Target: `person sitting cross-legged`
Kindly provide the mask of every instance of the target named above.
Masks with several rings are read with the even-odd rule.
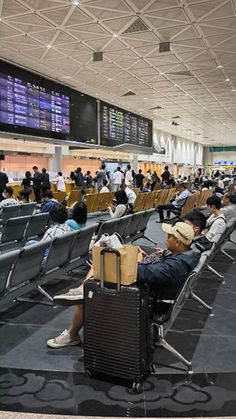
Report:
[[[164,210],[167,210],[167,220],[169,219],[171,210],[177,210],[182,208],[187,198],[191,193],[188,188],[188,186],[186,182],[182,182],[180,185],[180,190],[176,195],[174,199],[168,204],[158,205],[156,208],[157,212],[159,213],[160,221],[156,221],[161,223],[164,222]]]
[[[160,259],[154,263],[142,263],[143,256],[141,251],[139,254],[139,261],[137,273],[137,284],[149,284],[152,293],[159,301],[164,299],[171,300],[175,298],[178,292],[190,273],[196,266],[200,257],[200,253],[190,250],[190,246],[194,236],[194,232],[192,227],[182,222],[178,222],[173,226],[163,223],[162,228],[167,234],[166,244],[169,252],[164,252]],[[83,324],[83,283],[80,287],[70,291],[66,294],[54,297],[54,302],[59,302],[63,305],[74,304],[71,323],[68,329],[64,330],[60,335],[47,341],[48,346],[54,348],[60,348],[68,346],[78,345],[80,342],[79,332]],[[87,276],[88,277],[92,275],[92,268]]]

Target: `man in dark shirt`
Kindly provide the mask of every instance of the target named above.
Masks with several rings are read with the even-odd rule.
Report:
[[[167,182],[169,182],[171,174],[170,173],[168,169],[168,166],[165,166],[164,171],[161,175],[162,181],[162,183]]]
[[[171,299],[175,298],[178,292],[190,273],[196,266],[200,258],[201,254],[189,249],[194,236],[193,228],[189,225],[182,222],[178,222],[173,226],[164,223],[161,228],[167,233],[167,247],[169,252],[164,253],[158,262],[146,264],[139,263],[138,267],[137,278],[138,283],[145,283],[149,285],[152,291],[158,299]],[[55,302],[68,305],[68,302],[74,306],[71,326],[56,337],[47,341],[47,346],[54,348],[59,348],[69,346],[77,345],[81,342],[78,334],[83,324],[83,286],[70,291],[66,294],[56,297]],[[143,258],[140,252],[140,260]]]
[[[49,179],[49,174],[47,173],[45,168],[43,168],[42,171],[42,193],[43,195],[46,191],[51,189],[51,185]]]
[[[40,203],[41,201],[41,191],[42,175],[39,171],[37,166],[33,166],[33,168],[34,174],[32,179],[33,183],[33,188],[35,196],[35,199],[37,203]]]
[[[80,167],[78,167],[75,172],[74,176],[75,186],[74,188],[77,189],[84,189],[84,177],[83,175]]]
[[[138,267],[137,282],[148,284],[158,299],[174,299],[187,277],[197,264],[200,258],[200,254],[190,249],[190,245],[194,237],[194,232],[191,226],[183,222],[179,222],[174,225],[162,224],[162,228],[167,234],[166,242],[168,251],[164,251],[160,260],[154,263],[145,264],[141,262]]]
[[[7,174],[5,172],[1,172],[0,170],[0,202],[4,199],[3,196],[3,192],[5,189],[7,183],[9,182]]]
[[[145,177],[142,173],[142,171],[143,170],[139,169],[139,173],[135,175],[135,179],[136,187],[140,189],[141,191],[143,187],[143,181]]]

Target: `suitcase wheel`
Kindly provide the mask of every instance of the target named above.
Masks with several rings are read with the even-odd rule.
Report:
[[[156,374],[157,372],[157,368],[155,363],[153,362],[149,367],[149,373],[152,374]]]
[[[85,371],[85,375],[89,378],[91,378],[93,375],[93,371],[86,369]]]
[[[141,393],[142,389],[142,386],[140,382],[133,382],[132,388],[133,392],[137,393]]]

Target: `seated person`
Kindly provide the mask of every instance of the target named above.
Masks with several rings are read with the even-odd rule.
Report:
[[[127,203],[128,201],[127,196],[124,190],[120,190],[115,192],[115,197],[112,201],[112,204],[108,205],[108,207],[107,207],[110,213],[111,219],[123,217],[122,216],[126,214],[127,208]]]
[[[192,193],[188,190],[187,183],[184,182],[180,184],[180,191],[176,193],[176,195],[174,199],[168,204],[160,205],[157,206],[157,212],[159,213],[160,221],[156,221],[159,222],[164,222],[164,215],[163,211],[167,209],[167,220],[169,219],[171,210],[177,210],[182,208],[188,196]]]
[[[17,198],[18,204],[22,204],[30,202],[29,201],[28,196],[28,192],[24,190],[20,190],[17,196]]]
[[[67,219],[67,211],[64,205],[63,205],[59,203],[55,203],[50,209],[49,213],[50,215],[50,220],[52,221],[52,225],[46,231],[44,235],[41,240],[43,241],[48,239],[52,239],[65,233],[71,231],[68,225],[65,223]]]
[[[100,188],[100,193],[105,193],[110,192],[109,188],[107,187],[108,183],[109,182],[105,179],[103,179],[102,183],[103,185],[101,189]]]
[[[213,243],[208,240],[202,233],[206,227],[206,218],[202,212],[197,210],[194,210],[188,213],[187,213],[182,217],[182,221],[190,225],[193,229],[194,233],[194,237],[191,244],[190,249],[199,252],[203,252],[209,250],[212,246]],[[153,253],[147,255],[142,251],[144,256],[143,263],[153,263],[159,260],[159,259],[163,254],[163,252],[168,252],[168,250],[164,250],[158,247],[157,247]],[[175,224],[179,222],[178,220]]]
[[[13,197],[13,192],[14,192],[12,187],[8,186],[6,186],[4,190],[3,195],[4,199],[0,202],[0,215],[1,213],[3,208],[9,206],[13,206],[18,205],[18,204],[17,200]]]
[[[58,203],[58,202],[53,196],[53,194],[51,190],[46,190],[43,195],[43,201],[41,207],[41,212],[49,212],[52,206]]]
[[[133,206],[135,202],[136,198],[136,195],[134,191],[128,186],[125,187],[125,192],[127,196],[128,202],[129,205]]]
[[[218,196],[214,195],[212,195],[206,200],[207,208],[211,214],[209,218],[207,219],[206,228],[203,233],[204,233],[208,240],[212,242],[216,242],[218,241],[225,230],[226,226],[226,222],[225,217],[222,211],[221,210],[221,200]]]
[[[87,207],[85,203],[81,202],[77,202],[73,207],[71,210],[71,218],[68,218],[65,223],[70,229],[72,231],[80,229],[84,227],[85,227],[87,219]]]
[[[236,194],[227,192],[224,196],[223,199],[223,205],[224,205],[221,209],[221,210],[225,217],[227,222],[231,220],[236,218]]]
[[[196,267],[201,254],[190,250],[190,245],[194,236],[194,232],[191,226],[179,221],[173,226],[163,223],[162,228],[167,234],[167,249],[171,252],[164,252],[160,260],[154,263],[145,264],[141,262],[138,265],[137,278],[137,282],[141,284],[144,283],[149,285],[156,299],[165,299],[170,300],[175,298],[178,292],[190,273]],[[54,348],[59,348],[67,346],[71,346],[80,344],[80,339],[78,334],[83,324],[83,283],[80,287],[70,291],[66,294],[55,297],[55,301],[67,304],[70,302],[74,307],[71,324],[68,329],[64,330],[60,335],[47,341],[48,346]],[[143,257],[140,251],[139,256],[140,262]],[[91,275],[91,271],[87,276]]]

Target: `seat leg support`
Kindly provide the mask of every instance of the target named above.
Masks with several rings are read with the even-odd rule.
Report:
[[[197,302],[205,308],[209,310],[210,311],[212,311],[212,307],[205,302],[198,296],[192,291],[191,290],[190,298],[191,298],[195,301]]]
[[[53,297],[49,294],[39,285],[38,284],[37,289],[38,291],[49,300],[53,303]]]
[[[209,265],[206,265],[208,270],[215,274],[216,275],[220,278],[222,279],[225,277],[222,275],[213,268],[208,264]]]
[[[230,260],[235,261],[234,257],[233,257],[227,252],[223,249],[221,249],[221,253],[223,254],[230,259]]]
[[[177,358],[183,363],[190,369],[192,365],[191,362],[186,359],[174,348],[163,338],[161,338],[159,342],[160,347],[161,346],[176,357]]]

